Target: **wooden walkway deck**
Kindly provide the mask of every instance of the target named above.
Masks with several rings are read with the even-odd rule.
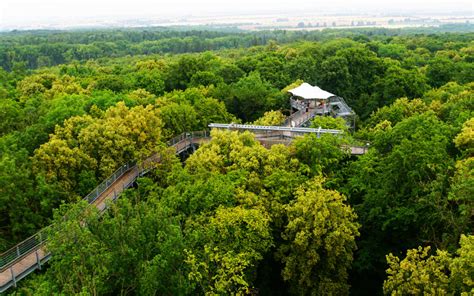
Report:
[[[0,294],[9,288],[16,285],[18,281],[37,269],[41,269],[42,265],[48,261],[51,255],[44,247],[44,240],[42,240],[40,234],[40,238],[33,236],[16,246],[16,255],[14,248],[2,254],[4,255],[13,250],[13,255],[15,259],[0,268]],[[111,183],[100,194],[90,203],[101,211],[105,210],[108,202],[115,200],[124,190],[131,186],[140,175],[150,169],[154,164],[159,162],[161,158],[159,154],[155,154],[142,162],[140,166],[135,165],[130,167]],[[210,141],[209,133],[187,133],[180,136],[176,140],[169,143],[170,146],[175,148],[175,152],[178,154],[197,145]],[[276,144],[290,145],[292,139],[290,134],[286,132],[279,133],[273,132],[261,135],[256,134],[256,139],[264,146],[268,148]],[[366,153],[368,147],[359,147],[355,146],[351,148],[351,154],[358,155]],[[27,251],[21,254],[18,246],[27,245],[29,239],[34,243]]]
[[[45,248],[43,243],[39,243],[39,245],[31,249],[26,253],[19,257],[10,264],[0,270],[0,294],[12,286],[16,286],[17,282],[35,270],[40,269],[44,263],[48,261],[51,255]],[[101,211],[105,210],[108,202],[114,200],[138,178],[140,174],[144,169],[143,166],[148,166],[160,161],[160,156],[156,154],[147,159],[142,163],[142,167],[134,166],[129,169],[111,184],[91,203]],[[172,145],[175,149],[176,153],[180,153],[193,145],[209,140],[205,138],[186,138]]]

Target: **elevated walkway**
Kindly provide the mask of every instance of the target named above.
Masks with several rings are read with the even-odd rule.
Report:
[[[286,126],[264,126],[258,125],[236,124],[219,124],[213,123],[208,126],[211,128],[216,128],[234,130],[246,130],[251,131],[257,134],[264,134],[268,135],[276,132],[276,133],[284,135],[288,137],[293,138],[297,136],[301,136],[305,134],[317,134],[319,138],[320,134],[327,134],[338,135],[344,133],[340,130],[333,129],[311,128],[294,127]]]
[[[51,253],[46,250],[45,245],[47,238],[47,227],[0,255],[0,293],[4,292],[11,287],[16,287],[17,282],[36,270],[41,268],[51,257]],[[141,176],[154,167],[162,159],[158,152],[138,164],[134,162],[125,164],[100,184],[84,198],[90,204],[95,206],[101,211],[105,210],[108,202],[117,199],[124,190],[128,188]],[[276,144],[289,145],[295,137],[310,133],[319,135],[326,134],[338,135],[343,132],[339,130],[305,128],[278,126],[269,126],[226,124],[210,124],[208,127],[235,130],[246,130],[254,132],[258,141],[264,146],[268,148]],[[210,135],[208,131],[192,132],[184,133],[170,140],[167,144],[175,149],[176,155],[203,143],[210,141]],[[352,155],[358,155],[366,153],[368,147],[356,146],[350,146]]]
[[[332,111],[336,117],[345,117],[349,116],[354,115],[354,111],[350,108],[342,97],[332,97],[329,103],[331,106]]]
[[[0,293],[4,292],[12,286],[16,287],[17,282],[36,270],[40,270],[45,263],[51,258],[51,254],[44,247],[47,237],[47,227],[0,255]],[[100,184],[84,198],[90,204],[95,206],[101,211],[105,210],[108,201],[117,199],[122,192],[133,184],[137,178],[154,166],[161,158],[158,153],[148,158],[139,164],[133,162],[123,165],[108,178]],[[189,149],[195,145],[201,144],[204,141],[208,141],[210,136],[208,131],[203,132],[197,132],[185,133],[170,140],[167,144],[174,148],[177,154]]]
[[[307,112],[302,110],[299,110],[288,117],[283,124],[283,126],[290,127],[301,127],[308,124],[314,117],[318,114],[315,109],[312,109]]]

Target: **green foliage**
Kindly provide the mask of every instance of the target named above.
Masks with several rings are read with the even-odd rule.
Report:
[[[473,272],[474,256],[474,237],[462,235],[460,241],[460,247],[456,252],[458,256],[452,257],[447,251],[437,250],[434,255],[429,255],[430,247],[408,250],[406,257],[402,260],[390,253],[387,257],[387,261],[390,267],[387,270],[388,277],[384,284],[384,293],[388,295],[449,295],[453,294],[460,295],[469,295],[474,292]]]
[[[57,213],[54,226],[50,234],[50,239],[47,247],[55,256],[48,271],[48,275],[62,293],[71,294],[83,292],[93,294],[114,293],[120,291],[134,291],[138,293],[179,294],[186,293],[192,286],[187,282],[183,267],[183,239],[178,221],[170,216],[167,209],[158,204],[150,203],[132,204],[129,200],[124,199],[110,209],[101,218],[97,211],[83,203]],[[101,254],[89,256],[96,251]]]
[[[0,220],[1,225],[6,225],[0,229],[0,247],[6,249],[12,245],[15,241],[20,241],[25,234],[31,234],[40,226],[44,223],[50,213],[44,208],[47,208],[47,202],[43,198],[43,194],[51,194],[53,198],[58,196],[52,195],[50,191],[51,187],[45,185],[39,177],[35,178],[28,160],[27,152],[23,149],[15,153],[11,152],[2,154],[0,160],[0,185],[2,189],[0,191],[0,211],[2,214]]]
[[[241,295],[250,293],[251,283],[251,275],[255,273],[256,262],[260,261],[265,253],[272,244],[270,232],[268,215],[260,209],[247,209],[240,207],[220,208],[216,210],[215,216],[210,218],[204,225],[191,225],[192,236],[200,236],[199,244],[205,242],[203,248],[195,247],[193,251],[188,251],[186,262],[191,270],[188,278],[200,285],[204,294],[236,294]]]
[[[282,125],[285,120],[285,116],[280,112],[282,111],[267,111],[269,112],[265,112],[263,116],[252,123],[252,124],[257,125],[271,126],[275,126]]]
[[[443,57],[437,57],[430,61],[428,65],[427,72],[427,77],[429,80],[430,84],[436,87],[440,87],[446,83],[453,80],[454,73],[456,72],[454,61],[450,59]]]
[[[328,134],[322,134],[319,138],[316,134],[311,134],[294,140],[291,145],[294,147],[296,157],[310,168],[313,175],[318,175],[323,173],[325,175],[331,175],[338,169],[338,165],[342,160],[350,155],[350,152],[347,145],[349,140],[344,136],[335,136]],[[327,123],[338,126],[346,123],[338,120],[315,120],[323,124],[327,124]]]
[[[162,162],[144,178],[104,215],[80,205],[57,215],[50,246],[61,256],[53,256],[52,268],[25,285],[18,293],[35,294],[245,294],[270,291],[325,294],[346,294],[350,284],[354,295],[381,293],[387,254],[427,245],[450,251],[453,255],[424,257],[423,250],[414,252],[406,262],[390,257],[398,271],[409,265],[409,271],[393,275],[404,282],[393,289],[423,289],[412,281],[426,282],[425,287],[456,294],[472,289],[468,238],[462,238],[458,255],[454,255],[460,237],[473,229],[472,123],[474,83],[472,33],[436,33],[430,28],[394,30],[380,29],[243,32],[152,28],[59,32],[15,32],[0,34],[0,87],[0,246],[5,249],[49,223],[53,209],[79,199],[123,163],[159,152]],[[296,140],[288,147],[277,145],[265,149],[251,133],[212,131],[212,141],[203,145],[182,165],[172,149],[163,149],[162,141],[183,132],[206,129],[213,122],[249,122],[279,125],[290,112],[287,90],[304,80],[345,98],[357,114],[363,128],[354,135],[371,146],[364,156],[349,156],[349,144],[354,141],[345,133],[340,136],[307,136]],[[344,121],[330,117],[316,117],[312,126],[347,130]],[[359,218],[361,236],[354,256],[353,273],[348,277],[358,225],[353,212],[339,192],[344,192]],[[469,29],[469,24],[435,30]],[[325,178],[324,186],[318,178],[305,183],[319,174]],[[446,271],[447,283],[438,270]]]
[[[95,239],[93,233],[90,229],[99,224],[99,214],[96,209],[89,208],[88,212],[84,212],[88,206],[84,201],[67,212],[67,221],[60,221],[64,220],[61,213],[54,218],[62,223],[56,225],[59,229],[53,229],[49,235],[52,238],[48,245],[48,249],[61,259],[56,261],[51,264],[50,272],[55,279],[60,289],[69,294],[79,293],[83,291],[93,294],[104,293],[108,290],[104,283],[108,277],[107,275],[109,271],[107,267],[112,264],[112,259],[107,250],[106,245],[102,242]],[[88,224],[88,228],[81,226],[82,223]],[[96,256],[89,256],[93,252],[97,252]]]
[[[356,216],[352,209],[344,203],[345,197],[334,191],[323,189],[322,181],[316,177],[297,190],[295,200],[285,207],[287,214],[288,222],[282,235],[284,242],[279,250],[280,257],[284,267],[282,271],[283,279],[290,282],[292,290],[295,294],[308,295],[347,295],[350,289],[347,284],[348,270],[351,265],[354,251],[356,247],[355,238],[358,234],[359,225],[355,222]]]
[[[408,50],[406,46],[403,44],[388,43],[390,44],[380,44],[378,47],[378,54],[383,57],[389,57],[395,59],[402,59],[405,54]]]
[[[145,69],[136,72],[135,76],[135,80],[134,87],[144,89],[151,93],[155,95],[160,95],[164,93],[164,89],[165,87],[161,72],[158,70],[151,70]]]
[[[211,95],[223,101],[230,112],[240,118],[245,122],[253,121],[262,116],[265,111],[280,107],[283,103],[283,95],[269,83],[263,80],[258,72],[254,72],[242,78],[237,82],[230,85],[221,85],[211,92]]]
[[[471,118],[471,119],[465,122],[462,129],[461,133],[457,135],[454,141],[457,147],[463,150],[467,155],[472,156],[474,155],[474,118]]]
[[[96,88],[100,90],[109,90],[115,92],[120,92],[126,89],[127,85],[125,83],[121,78],[116,76],[108,75],[109,76],[104,76],[99,78],[96,83]]]
[[[0,99],[0,135],[8,134],[8,133],[21,128],[22,127],[24,112],[17,102],[13,100],[9,99]]]
[[[158,111],[150,105],[146,107],[139,106],[129,109],[121,102],[116,107],[112,107],[105,112],[102,118],[93,118],[88,115],[80,117],[72,117],[65,121],[63,128],[58,126],[49,141],[36,150],[33,159],[33,164],[35,171],[45,176],[48,182],[59,184],[66,192],[84,194],[88,191],[77,192],[78,184],[81,180],[78,176],[87,176],[86,171],[93,171],[98,179],[104,178],[111,174],[117,167],[133,159],[141,159],[152,154],[160,144],[161,138],[161,120],[158,115]]]
[[[367,120],[367,124],[369,127],[373,127],[377,124],[386,120],[387,121],[394,125],[406,118],[422,113],[428,110],[428,108],[422,100],[418,99],[410,100],[406,98],[402,98],[396,100],[393,104],[380,108]]]
[[[178,214],[188,216],[215,211],[219,206],[231,206],[236,205],[236,189],[242,181],[242,176],[230,174],[228,175],[213,174],[202,179],[197,177],[193,178],[184,171],[173,180],[173,185],[165,189],[163,193],[163,201],[168,207],[172,209]]]
[[[348,128],[346,122],[343,118],[337,117],[339,118],[335,118],[328,116],[315,116],[311,123],[311,127],[314,128],[318,128],[320,127],[324,129],[335,129],[340,130],[346,133],[348,132]]]
[[[381,96],[378,103],[380,107],[392,103],[395,98],[405,97],[412,98],[418,98],[422,96],[425,91],[429,89],[425,76],[417,70],[408,70],[395,66],[389,66],[385,73],[384,77],[377,84],[376,88],[378,89],[375,96]]]
[[[174,134],[178,134],[182,133],[186,131],[192,131],[196,129],[198,123],[197,120],[197,114],[195,110],[191,105],[187,104],[182,104],[172,103],[161,108],[159,112],[160,112],[160,117],[163,121],[164,128],[166,131],[165,137],[169,137]]]
[[[433,103],[429,106],[418,100],[400,100],[389,106],[381,109],[368,121],[372,127],[366,135],[372,140],[372,150],[350,165],[348,173],[349,185],[345,192],[350,192],[350,201],[355,205],[362,224],[360,250],[355,261],[358,276],[364,281],[368,281],[367,277],[375,278],[384,265],[382,261],[383,256],[390,252],[398,252],[409,247],[414,247],[425,242],[430,242],[438,247],[452,249],[461,234],[469,232],[472,227],[471,218],[472,201],[467,188],[471,180],[467,161],[458,163],[455,170],[455,161],[452,141],[454,140],[453,126],[440,120],[436,113],[427,109],[432,108],[439,111]],[[448,104],[441,104],[442,108]]]
[[[209,71],[197,71],[191,78],[189,86],[194,87],[201,86],[218,85],[218,84],[223,82],[223,78]]]
[[[321,64],[321,72],[318,78],[321,84],[329,90],[336,92],[343,91],[347,91],[352,88],[352,79],[347,59],[342,56],[331,56],[324,60]]]
[[[222,123],[239,121],[234,116],[227,111],[224,103],[209,96],[207,88],[189,88],[184,91],[174,91],[163,96],[157,99],[156,105],[160,107],[160,115],[164,123],[166,136],[176,135],[185,132],[207,129],[210,123]]]
[[[210,123],[221,123],[238,122],[234,115],[233,115],[227,111],[224,103],[220,101],[213,98],[204,98],[196,100],[195,105],[195,109],[198,115],[199,121],[199,129],[207,129]]]

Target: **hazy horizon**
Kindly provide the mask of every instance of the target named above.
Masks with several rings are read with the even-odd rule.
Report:
[[[143,17],[148,18],[180,18],[194,16],[215,16],[249,14],[332,14],[338,13],[343,14],[355,14],[370,13],[389,14],[410,13],[414,14],[433,13],[465,13],[465,15],[473,15],[474,2],[467,0],[440,1],[420,0],[413,1],[407,0],[391,0],[387,1],[367,0],[360,0],[355,3],[348,0],[334,0],[329,3],[325,1],[292,0],[290,4],[288,1],[250,0],[243,0],[224,4],[220,1],[212,0],[203,0],[198,2],[189,0],[182,0],[168,1],[164,4],[155,1],[145,0],[136,0],[132,1],[126,0],[43,0],[39,1],[29,0],[3,0],[0,4],[0,29],[10,27],[31,27],[38,24],[53,23],[59,21],[66,21],[70,23],[78,23],[93,19],[105,18],[111,20]]]

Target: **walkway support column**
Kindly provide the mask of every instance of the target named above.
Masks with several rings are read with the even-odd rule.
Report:
[[[38,250],[35,251],[35,252],[37,263],[38,269],[41,270],[41,262],[39,257]]]
[[[14,287],[16,288],[17,286],[16,279],[13,269],[13,267],[10,267],[11,274]]]

